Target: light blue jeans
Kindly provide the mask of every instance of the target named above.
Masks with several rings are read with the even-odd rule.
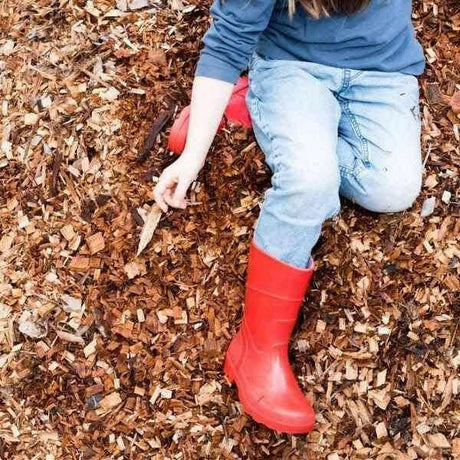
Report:
[[[420,192],[422,171],[420,136],[419,92],[417,78],[403,74],[335,68],[313,63],[283,60],[267,60],[255,55],[250,64],[248,103],[257,140],[265,155],[266,161],[272,172],[272,187],[267,191],[255,232],[255,241],[259,247],[278,259],[298,267],[307,267],[312,249],[318,240],[323,222],[339,212],[341,195],[372,212],[398,212],[410,207]]]

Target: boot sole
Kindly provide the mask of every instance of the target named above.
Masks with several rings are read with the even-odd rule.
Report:
[[[269,428],[281,433],[296,434],[305,434],[309,432],[313,429],[315,422],[300,426],[296,426],[286,425],[270,419],[260,413],[252,407],[248,400],[244,391],[240,389],[235,375],[236,375],[228,357],[226,357],[224,365],[224,372],[230,383],[236,385],[239,399],[245,413],[251,416],[255,421],[264,425]]]

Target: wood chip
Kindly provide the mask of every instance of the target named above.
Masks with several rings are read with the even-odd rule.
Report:
[[[83,350],[85,357],[89,357],[90,356],[96,352],[97,342],[95,338],[94,340],[89,343]]]
[[[85,343],[82,337],[63,331],[56,331],[57,336],[62,340],[69,342],[74,343],[84,344]]]
[[[134,261],[129,263],[124,266],[124,270],[126,274],[129,279],[133,279],[138,276],[144,275],[148,272],[147,271],[145,264],[141,262]]]
[[[103,398],[100,403],[100,408],[105,411],[109,410],[117,406],[122,403],[122,400],[119,393],[118,392],[114,392]]]
[[[80,256],[77,256],[73,257],[69,265],[69,269],[73,271],[78,272],[84,273],[88,271],[90,266],[90,260],[88,257]]]
[[[428,83],[426,87],[426,94],[427,100],[429,104],[441,104],[445,103],[444,98],[439,87],[439,83]]]
[[[90,251],[91,255],[93,255],[101,251],[105,248],[105,241],[103,236],[101,232],[99,232],[95,234],[90,236],[86,239],[86,242]]]
[[[429,434],[427,435],[430,445],[435,448],[445,449],[449,449],[451,447],[449,442],[445,436],[441,433],[437,433],[435,434]]]
[[[26,113],[24,117],[24,124],[27,125],[34,125],[37,123],[38,119],[38,115],[34,113]]]
[[[68,242],[70,242],[75,238],[76,234],[74,229],[72,225],[70,224],[68,224],[63,227],[62,227],[60,231],[61,233]]]
[[[386,438],[388,435],[388,434],[385,423],[383,422],[381,422],[377,424],[375,428],[376,434],[378,439]]]
[[[459,114],[460,112],[460,91],[456,91],[452,97],[450,101],[450,106],[455,114]]]
[[[3,235],[1,239],[0,240],[0,251],[1,253],[5,253],[10,250],[14,239],[14,236],[10,235]]]

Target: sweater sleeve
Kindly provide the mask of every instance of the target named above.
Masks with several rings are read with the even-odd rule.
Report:
[[[211,9],[213,23],[203,38],[204,46],[197,67],[196,76],[203,76],[234,83],[240,74],[246,67],[257,45],[259,37],[266,28],[270,20],[276,0],[215,0]]]

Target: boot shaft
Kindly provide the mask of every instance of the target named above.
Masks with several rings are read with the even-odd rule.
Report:
[[[275,259],[252,243],[250,249],[243,324],[243,330],[248,327],[255,345],[260,349],[266,349],[276,347],[287,347],[288,343],[307,289],[310,284],[314,269],[313,264],[307,269],[300,269]]]

